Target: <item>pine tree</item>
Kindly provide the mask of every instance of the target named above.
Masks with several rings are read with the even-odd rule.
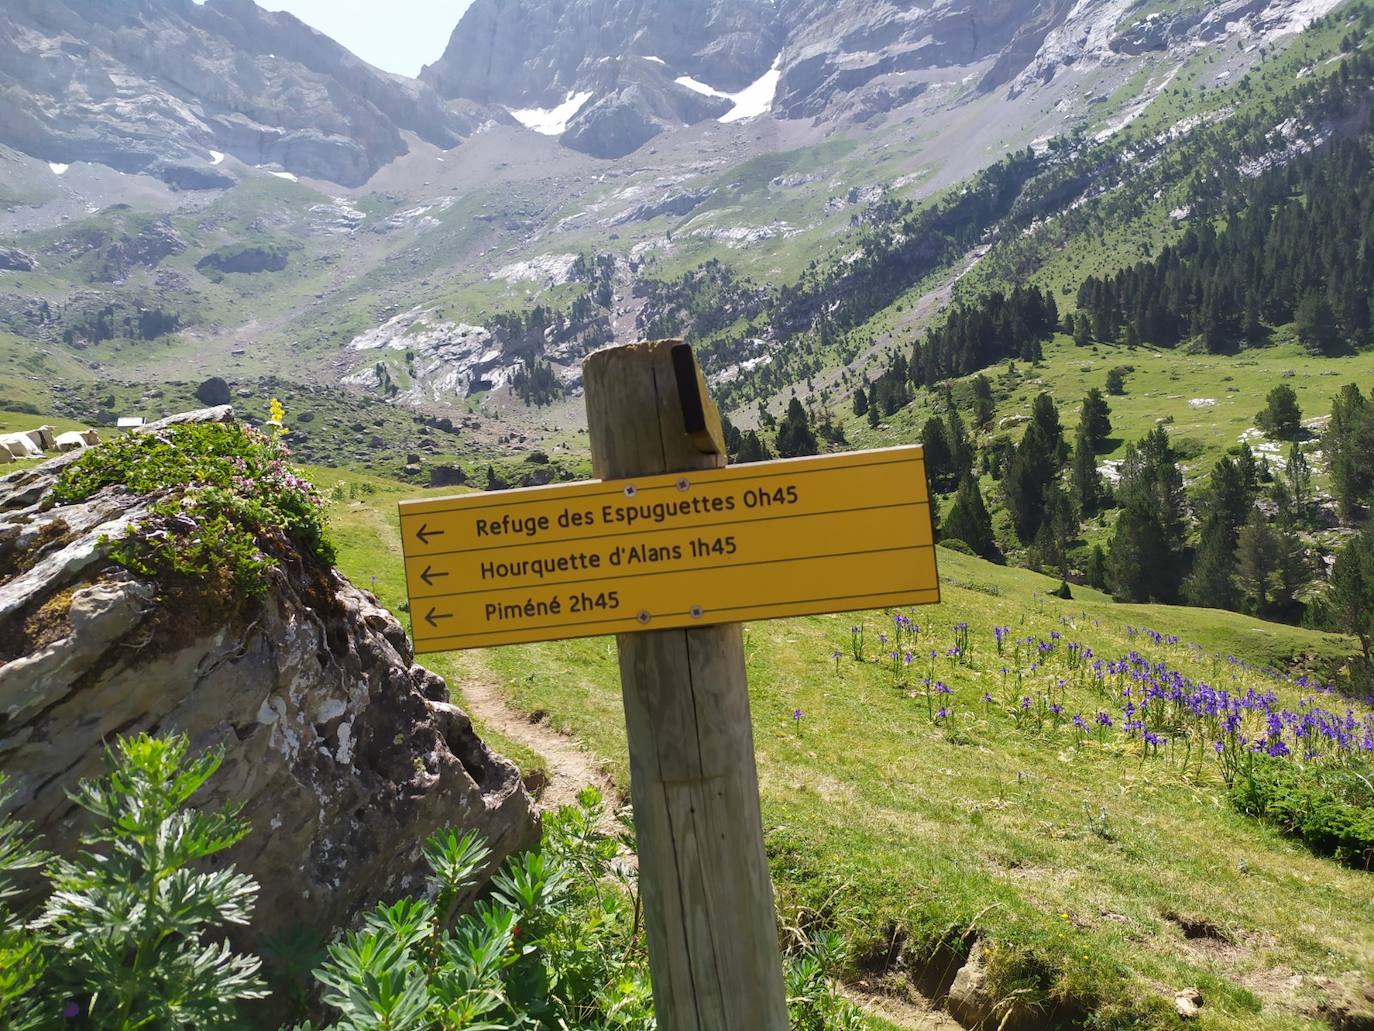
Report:
[[[965,542],[977,554],[985,558],[993,558],[996,554],[996,544],[993,536],[991,520],[984,503],[977,480],[969,473],[964,473],[954,503],[944,521],[944,539],[956,538]]]
[[[1374,491],[1374,404],[1365,398],[1357,384],[1346,384],[1333,400],[1331,419],[1323,439],[1323,447],[1331,469],[1332,489],[1341,517],[1348,522],[1355,522],[1362,516]]]
[[[737,459],[738,464],[747,464],[771,460],[772,456],[755,430],[748,430],[742,437]]]
[[[1081,314],[1074,320],[1073,333],[1074,344],[1082,348],[1088,346],[1092,341],[1092,327],[1089,318],[1086,314]]]
[[[1313,289],[1305,292],[1298,304],[1294,319],[1297,335],[1306,349],[1314,355],[1332,355],[1338,350],[1340,342],[1335,314],[1323,291]]]
[[[937,490],[946,490],[954,475],[953,461],[944,423],[932,416],[926,422],[922,431],[921,437],[927,474],[933,488]]]
[[[974,418],[975,424],[980,430],[989,426],[995,414],[995,400],[993,396],[991,381],[985,375],[981,373],[972,380],[972,389],[974,401]]]
[[[1171,602],[1177,597],[1181,578],[1181,560],[1185,523],[1183,481],[1166,431],[1160,426],[1136,443],[1128,446],[1122,466],[1118,497],[1123,510],[1116,525],[1108,558],[1108,580],[1115,596],[1126,600]]]
[[[1136,444],[1129,445],[1122,463],[1118,495],[1123,507],[1135,501],[1155,511],[1169,543],[1171,558],[1181,550],[1185,528],[1185,503],[1183,478],[1167,432],[1163,427],[1156,427]]]
[[[1258,495],[1259,486],[1262,479],[1261,469],[1254,452],[1248,444],[1243,442],[1235,449],[1235,461],[1246,487],[1248,493],[1252,499]]]
[[[819,448],[817,439],[806,411],[797,397],[793,396],[790,401],[784,418],[779,426],[776,437],[776,446],[779,457],[790,458],[817,454]]]
[[[1276,612],[1290,618],[1298,614],[1301,607],[1297,596],[1311,584],[1314,574],[1305,546],[1294,525],[1281,523],[1275,530],[1277,541],[1277,566],[1275,582],[1273,588],[1273,604]]]
[[[1118,600],[1134,602],[1167,601],[1173,596],[1161,563],[1169,560],[1170,552],[1163,525],[1156,511],[1137,498],[1124,508],[1115,527],[1107,559],[1107,580],[1113,594]]]
[[[1256,424],[1269,435],[1284,440],[1293,440],[1301,428],[1301,411],[1296,394],[1292,387],[1286,384],[1281,384],[1271,390],[1267,396],[1265,408],[1256,415]]]
[[[856,416],[865,416],[869,410],[869,401],[867,393],[864,386],[860,385],[855,391],[853,401],[853,411]]]
[[[1231,532],[1223,519],[1214,516],[1207,519],[1203,527],[1192,571],[1185,583],[1185,597],[1190,605],[1213,608],[1234,609],[1236,601],[1235,579],[1236,569],[1236,554]]]
[[[1085,432],[1093,450],[1099,449],[1110,435],[1112,428],[1110,420],[1110,407],[1101,390],[1093,386],[1088,392],[1084,399],[1080,412],[1079,425]]]
[[[1107,567],[1106,556],[1100,544],[1094,544],[1089,554],[1085,572],[1085,577],[1089,585],[1098,589],[1104,589],[1107,585]]]
[[[1042,391],[1036,398],[1032,406],[1032,420],[1026,433],[1037,432],[1042,439],[1047,453],[1055,463],[1056,467],[1061,466],[1067,457],[1068,450],[1058,412],[1052,396]]]
[[[1294,442],[1291,446],[1285,469],[1285,481],[1294,514],[1300,523],[1305,525],[1309,518],[1312,495],[1312,476],[1310,466],[1300,445]]]
[[[1113,396],[1120,396],[1125,395],[1125,370],[1121,367],[1114,367],[1108,371],[1106,381],[1106,393]]]
[[[1070,473],[1074,499],[1084,516],[1095,514],[1099,509],[1102,499],[1102,478],[1097,466],[1091,443],[1081,424],[1075,440]]]
[[[1069,575],[1069,555],[1072,544],[1077,536],[1079,524],[1078,513],[1069,494],[1055,486],[1048,499],[1045,524],[1050,530],[1054,545],[1055,561],[1064,579]]]
[[[1374,661],[1374,527],[1368,527],[1349,541],[1339,553],[1332,568],[1325,600],[1326,609],[1335,628],[1355,636],[1360,642],[1366,664]]]
[[[1228,546],[1234,546],[1235,536],[1247,519],[1254,500],[1244,473],[1238,463],[1229,456],[1224,456],[1215,465],[1210,476],[1206,496],[1205,509],[1208,515],[1220,518],[1228,533]]]
[[[1239,532],[1236,554],[1237,577],[1241,588],[1256,614],[1263,615],[1269,611],[1272,587],[1279,567],[1279,543],[1262,512],[1255,508],[1246,524]]]
[[[956,408],[951,406],[947,414],[945,426],[945,437],[950,453],[950,466],[953,477],[961,479],[973,469],[974,451],[962,420]]]

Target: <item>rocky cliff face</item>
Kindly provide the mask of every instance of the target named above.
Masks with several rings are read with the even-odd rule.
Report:
[[[734,105],[728,99],[676,81],[684,76],[724,94],[742,90],[765,74],[782,46],[781,27],[770,0],[579,0],[562,5],[533,0],[476,0],[465,14],[442,57],[423,71],[420,78],[447,97],[500,105],[512,110],[516,118],[581,150],[602,156],[625,155],[665,128],[727,115]]]
[[[444,681],[414,663],[404,629],[368,595],[333,571],[323,573],[302,562],[275,570],[269,594],[243,618],[231,621],[184,598],[173,603],[160,586],[109,562],[103,542],[146,516],[157,499],[109,487],[79,504],[55,507],[46,499],[56,475],[76,454],[0,479],[0,766],[11,776],[20,816],[34,821],[51,846],[73,841],[78,814],[66,794],[80,778],[100,772],[102,742],[137,731],[186,733],[196,748],[223,748],[225,763],[211,785],[216,800],[241,802],[254,830],[228,857],[262,883],[254,930],[265,934],[297,926],[329,928],[371,900],[418,886],[420,843],[434,829],[448,825],[481,831],[499,858],[534,842],[538,820],[515,767],[481,742],[464,712],[450,704]],[[229,418],[228,409],[212,409],[199,418]]]
[[[558,112],[541,127],[576,149],[611,158],[629,152],[663,128],[715,118],[732,119],[771,113],[782,118],[866,117],[913,99],[924,90],[923,73],[992,63],[996,73],[984,81],[987,89],[1010,80],[1034,60],[1048,33],[1062,22],[1071,8],[1098,6],[1094,0],[944,0],[918,5],[900,0],[691,0],[574,0],[566,4],[477,0],[465,15],[442,58],[421,75],[444,95],[510,107],[516,115]]]
[[[1333,7],[1336,0],[1217,0],[1180,13],[1137,17],[1134,0],[846,0],[573,0],[559,5],[533,0],[476,0],[457,28],[443,57],[421,75],[443,95],[507,107],[520,120],[582,151],[609,158],[626,154],[665,128],[716,118],[734,120],[770,113],[779,118],[857,123],[909,102],[937,83],[948,89],[972,80],[981,93],[1008,87],[1012,96],[1051,80],[1065,67],[1084,67],[1149,50],[1187,51],[1220,35],[1250,37],[1296,28]]]
[[[427,86],[379,71],[288,14],[263,11],[249,0],[95,0],[13,0],[0,7],[0,142],[52,162],[94,161],[127,171],[153,171],[180,188],[224,185],[222,175],[209,173],[219,154],[230,154],[251,165],[276,165],[289,172],[356,186],[407,149],[401,131],[408,130],[441,147],[453,146],[475,127],[475,117],[441,101]]]
[[[1165,49],[1184,58],[1193,47],[1224,38],[1252,39],[1294,30],[1335,6],[1336,0],[1219,0],[1141,16],[1136,0],[700,0],[475,0],[461,19],[443,55],[415,81],[379,72],[288,14],[267,12],[243,0],[11,0],[0,11],[0,142],[53,162],[98,161],[125,170],[152,170],[180,189],[226,186],[216,154],[355,186],[406,150],[404,131],[448,149],[489,121],[516,121],[584,152],[608,159],[628,155],[665,130],[715,119],[733,122],[766,114],[838,124],[862,123],[939,87],[958,97],[1006,88],[1012,97],[1054,79],[1059,72]]]

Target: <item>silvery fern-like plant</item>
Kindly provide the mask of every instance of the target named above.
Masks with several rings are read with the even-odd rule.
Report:
[[[235,953],[227,941],[213,938],[224,925],[247,925],[258,889],[255,880],[232,869],[202,870],[200,862],[235,845],[249,830],[235,808],[213,811],[190,808],[190,800],[218,769],[222,756],[216,752],[190,757],[186,738],[141,735],[122,740],[105,754],[106,775],[83,783],[71,797],[93,817],[93,827],[81,838],[83,849],[70,859],[55,860],[48,868],[53,890],[30,929],[39,935],[49,957],[43,993],[72,1018],[84,1017],[89,1026],[125,1031],[143,1028],[215,1028],[236,1024],[238,1002],[264,997],[257,958]]]

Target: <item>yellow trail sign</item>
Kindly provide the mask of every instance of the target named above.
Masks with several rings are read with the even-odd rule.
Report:
[[[421,653],[607,634],[939,602],[939,587],[922,448],[903,447],[623,480],[587,482],[401,503],[400,518],[415,648]]]

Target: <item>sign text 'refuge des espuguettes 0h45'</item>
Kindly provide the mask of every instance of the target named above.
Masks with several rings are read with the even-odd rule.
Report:
[[[613,481],[596,481],[400,503],[400,520],[416,652],[424,653],[516,643],[939,602],[938,577],[922,448],[903,447]]]

